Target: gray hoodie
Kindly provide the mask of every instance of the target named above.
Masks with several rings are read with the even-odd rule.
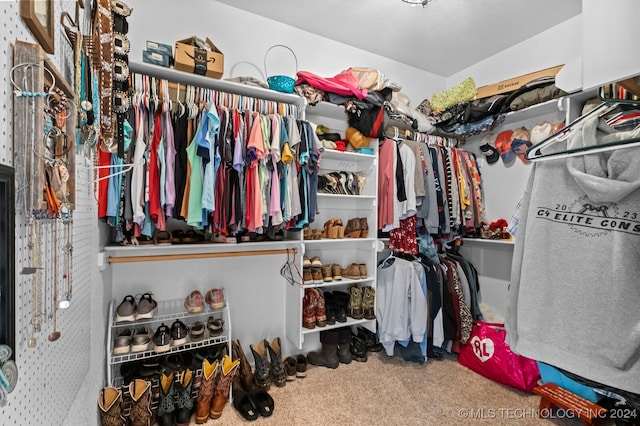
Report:
[[[591,380],[623,390],[640,394],[640,148],[635,147],[536,163],[525,190],[514,252],[506,322],[507,342],[516,353],[550,364]],[[628,133],[614,133],[602,126],[596,116],[571,136],[568,141],[554,143],[553,150],[607,143],[629,137]]]

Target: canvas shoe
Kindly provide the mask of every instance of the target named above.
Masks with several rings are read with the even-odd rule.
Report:
[[[139,327],[133,330],[133,334],[131,340],[131,352],[142,352],[150,350],[153,336],[153,331],[148,327]]]
[[[312,268],[311,270],[313,283],[317,284],[321,284],[325,281],[324,280],[322,272],[320,268]]]
[[[368,278],[367,264],[361,263],[359,264],[358,265],[360,274],[360,278],[364,279]]]
[[[171,328],[171,341],[172,339],[171,345],[175,347],[175,346],[179,346],[187,343],[187,337],[189,333],[189,328],[183,323],[179,320],[175,320]]]
[[[207,291],[206,296],[206,301],[209,305],[211,309],[222,309],[225,305],[225,299],[223,291],[221,288],[212,288]]]
[[[149,319],[153,317],[157,313],[158,305],[156,301],[152,297],[151,293],[147,292],[142,295],[137,305],[135,316],[135,320],[145,319]]]
[[[304,284],[313,284],[313,278],[312,273],[310,268],[304,268],[303,271],[303,280]]]
[[[127,328],[120,332],[114,340],[113,353],[115,355],[120,355],[129,353],[131,349],[131,341],[132,333],[131,329]]]
[[[154,350],[156,353],[160,353],[165,352],[171,349],[171,335],[169,327],[162,323],[158,328],[153,336]]]
[[[361,278],[359,265],[355,263],[351,263],[347,268],[343,270],[343,274],[342,272],[343,277],[350,279],[356,279],[356,280]]]
[[[202,293],[198,290],[192,290],[185,300],[184,305],[189,313],[200,313],[204,311],[204,303]]]
[[[136,307],[136,303],[135,298],[131,295],[127,295],[118,306],[116,310],[116,322],[124,322],[135,321]]]

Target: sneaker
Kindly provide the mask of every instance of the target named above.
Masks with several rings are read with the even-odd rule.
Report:
[[[355,263],[351,263],[347,268],[343,270],[343,276],[346,278],[351,279],[355,279],[357,280],[361,278],[359,265]]]
[[[114,340],[113,353],[115,355],[120,355],[125,354],[130,352],[131,346],[131,339],[132,333],[131,329],[127,328],[120,332]]]
[[[200,313],[204,311],[204,307],[203,296],[199,290],[194,290],[186,297],[184,304],[185,307],[189,313]]]
[[[190,329],[190,337],[192,342],[197,342],[203,340],[205,336],[205,325],[202,321],[198,321],[192,325]]]
[[[139,302],[138,301],[135,317],[136,320],[152,318],[157,312],[158,306],[156,301],[152,298],[152,294],[147,292],[142,295]]]
[[[153,331],[148,327],[137,327],[133,332],[131,343],[131,352],[142,352],[150,350],[151,343],[153,335]]]
[[[189,330],[187,326],[179,320],[175,320],[171,328],[171,332],[172,346],[179,346],[187,343],[187,338]]]
[[[207,291],[206,296],[206,301],[209,305],[211,309],[222,309],[225,305],[225,300],[223,290],[219,288],[212,288]]]
[[[154,349],[155,353],[160,353],[165,352],[171,349],[171,335],[169,327],[162,323],[157,329],[153,337]]]
[[[209,337],[212,338],[218,337],[222,334],[223,330],[224,320],[217,318],[209,317],[208,321],[207,322],[207,328],[209,332]]]
[[[124,322],[135,321],[136,305],[135,298],[131,295],[126,295],[123,300],[118,306],[116,310],[116,322]]]

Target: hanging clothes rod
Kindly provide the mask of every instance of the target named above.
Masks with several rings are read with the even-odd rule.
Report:
[[[273,101],[297,105],[302,113],[305,109],[307,102],[305,98],[296,94],[291,94],[279,92],[264,88],[251,86],[239,83],[216,79],[195,74],[188,73],[169,68],[149,64],[133,62],[129,62],[130,72],[142,74],[176,83],[211,89],[223,92]]]
[[[293,248],[288,248],[286,249],[250,250],[249,251],[227,252],[190,253],[178,254],[154,255],[124,256],[110,256],[108,260],[110,264],[117,263],[127,263],[140,262],[161,261],[184,260],[232,257],[255,256],[297,253],[297,249]]]

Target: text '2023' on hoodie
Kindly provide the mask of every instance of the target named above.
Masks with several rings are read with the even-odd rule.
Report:
[[[611,151],[543,161],[535,164],[525,190],[513,260],[506,322],[507,342],[515,352],[566,370],[584,378],[630,392],[640,393],[640,148],[621,148]],[[629,132],[614,132],[604,127],[597,117],[588,121],[566,141],[553,144],[553,149],[585,147],[629,138]]]

